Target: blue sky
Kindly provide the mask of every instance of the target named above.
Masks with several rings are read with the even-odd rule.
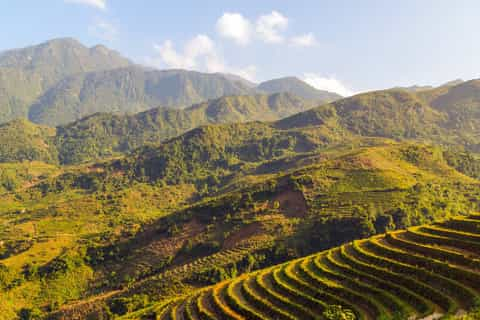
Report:
[[[180,67],[203,71],[236,73],[257,81],[291,75],[297,76],[320,88],[336,91],[345,94],[400,85],[425,84],[435,85],[458,78],[469,79],[480,77],[480,1],[476,0],[362,0],[295,0],[191,1],[126,0],[0,0],[0,7],[2,26],[0,30],[0,50],[22,47],[58,37],[73,37],[88,45],[102,43],[119,51],[136,62],[161,68]]]

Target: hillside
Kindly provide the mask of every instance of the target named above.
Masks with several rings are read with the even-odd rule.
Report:
[[[376,141],[376,146],[358,148],[344,147],[331,148],[317,153],[293,153],[277,158],[240,158],[229,166],[213,166],[214,161],[224,162],[209,147],[196,151],[194,146],[208,138],[197,133],[190,146],[193,155],[214,155],[212,161],[175,157],[176,147],[165,149],[161,154],[172,153],[172,161],[165,167],[154,165],[159,171],[131,170],[129,166],[100,164],[47,179],[28,191],[18,192],[16,208],[34,202],[26,214],[17,216],[6,210],[2,217],[11,221],[12,227],[5,230],[5,238],[26,236],[35,225],[33,241],[23,254],[13,255],[1,262],[16,270],[24,263],[33,260],[42,271],[8,293],[19,295],[30,286],[43,288],[45,294],[64,306],[52,314],[52,318],[79,319],[107,310],[119,314],[147,305],[152,301],[165,300],[237,275],[389,230],[408,227],[479,209],[479,182],[463,175],[448,165],[440,148],[410,144],[397,144],[387,140]],[[56,287],[45,287],[42,283],[55,283],[70,288],[75,284],[79,288],[67,297]],[[68,264],[56,271],[48,261],[57,261]],[[89,277],[79,279],[70,284],[64,282],[80,276],[79,272]],[[55,233],[62,235],[45,242],[40,240]],[[132,161],[134,168],[142,168],[142,162]],[[225,145],[230,145],[233,139],[225,137]],[[222,143],[204,145],[222,148]],[[48,248],[48,256],[42,255],[42,248]],[[224,157],[228,158],[230,149],[226,148]],[[240,136],[236,130],[231,137]],[[69,250],[57,251],[60,246]],[[81,301],[69,304],[72,299]],[[212,137],[219,137],[212,131]]]
[[[321,315],[326,319],[406,319],[412,317],[419,318],[431,315],[453,315],[476,307],[480,292],[479,266],[480,248],[480,217],[476,215],[465,218],[455,218],[441,223],[411,228],[405,231],[391,232],[368,239],[353,242],[336,248],[238,277],[191,293],[185,297],[179,298],[151,307],[146,311],[125,317],[125,319],[145,319],[142,315],[159,319],[316,319]]]
[[[157,107],[172,108],[182,108],[211,99],[229,95],[236,95],[255,94],[254,90],[237,80],[232,80],[220,74],[210,74],[181,70],[171,70],[163,71],[151,70],[136,66],[97,72],[84,73],[65,78],[50,89],[32,105],[29,116],[32,121],[53,126],[65,124],[98,112],[134,113]]]
[[[236,96],[228,96],[197,104],[185,109],[175,110],[159,108],[132,115],[96,114],[67,125],[58,127],[55,142],[60,154],[60,163],[76,163],[129,152],[147,144],[157,144],[163,141],[181,134],[198,126],[210,124],[255,121],[273,121],[313,107],[313,104],[290,94],[281,93],[272,95]]]
[[[154,70],[135,65],[116,52],[100,45],[89,48],[70,38],[52,40],[26,48],[10,50],[0,53],[0,123],[19,118],[27,118],[33,122],[54,126],[67,123],[98,112],[126,112],[133,113],[157,107],[181,108],[226,95],[234,95],[253,94],[257,92],[250,83],[237,76],[218,73],[211,74],[182,70]]]
[[[291,143],[299,144],[302,136],[308,136],[300,148],[309,148],[310,140],[322,140],[322,146],[342,141],[346,142],[357,136],[370,137],[380,137],[401,140],[412,140],[449,146],[454,149],[479,152],[478,137],[480,130],[478,109],[480,89],[477,79],[458,85],[414,93],[399,89],[370,92],[343,99],[311,109],[315,104],[288,94],[241,96],[229,96],[194,105],[186,109],[176,110],[158,108],[132,115],[106,114],[96,114],[58,128],[54,142],[47,142],[47,146],[55,144],[61,163],[79,163],[127,153],[146,145],[154,145],[197,127],[211,124],[256,121],[272,121],[283,118],[275,123],[265,123],[264,128],[269,128],[264,139],[270,139],[272,135],[290,135]],[[291,115],[306,109],[310,110]],[[43,160],[35,157],[30,160]],[[295,131],[301,131],[300,137]],[[264,135],[263,131],[256,135]]]
[[[56,149],[51,142],[55,134],[55,129],[36,125],[25,120],[16,120],[5,124],[0,124],[0,135],[1,139],[0,150],[0,162],[32,161],[34,160],[49,163],[58,163],[58,157]]]
[[[132,115],[125,115],[102,113],[98,113],[64,126],[60,126],[55,129],[32,123],[26,120],[17,120],[0,125],[1,136],[0,140],[5,142],[0,145],[0,162],[7,162],[29,160],[66,164],[79,163],[125,154],[145,145],[154,145],[199,126],[209,124],[257,121],[272,121],[311,108],[314,104],[290,94],[280,93],[271,95],[237,96],[227,96],[191,106],[185,109],[177,110],[158,108]]]
[[[440,87],[432,90],[427,90],[414,93],[398,89],[370,92],[339,100],[331,103],[282,120],[277,124],[283,128],[294,127],[317,126],[322,125],[326,113],[338,117],[338,121],[341,126],[352,133],[367,136],[378,136],[399,139],[413,139],[432,143],[459,147],[475,152],[479,150],[478,138],[480,131],[478,108],[480,100],[479,96],[480,92],[479,80],[471,80],[457,85]]]
[[[13,121],[0,126],[0,132],[7,142],[0,144],[0,153],[4,159],[0,169],[0,314],[8,319],[35,313],[53,319],[80,319],[118,316],[146,308],[157,309],[176,298],[189,296],[193,292],[235,277],[371,236],[445,219],[455,215],[470,215],[480,210],[480,159],[474,147],[479,133],[476,124],[477,80],[447,87],[421,91],[387,90],[366,93],[317,106],[292,94],[226,96],[180,109],[157,108],[131,115],[98,113],[54,129],[22,120]],[[423,296],[424,292],[409,290],[433,308],[424,308],[383,287],[371,288],[359,279],[334,281],[328,274],[326,283],[349,291],[368,290],[359,305],[342,291],[342,305],[357,315],[392,317],[395,310],[403,314],[445,313],[470,307],[470,295],[459,301],[457,286],[450,291],[440,291],[429,279],[427,285],[440,292],[437,299]],[[278,305],[270,317],[289,317],[291,310]],[[242,296],[255,312],[263,311],[251,296]],[[302,312],[312,315],[316,307],[305,304]],[[181,319],[185,304],[181,302],[175,311]],[[450,277],[450,270],[438,269],[441,276]],[[120,69],[101,71],[107,75]],[[457,117],[464,110],[468,116]]]
[[[268,93],[289,92],[305,99],[315,101],[319,103],[326,103],[343,98],[338,94],[326,91],[316,89],[303,81],[295,77],[286,77],[284,78],[274,79],[260,83],[257,87],[258,90]]]
[[[0,53],[0,122],[4,122],[21,117],[27,117],[30,106],[38,98],[42,95],[52,86],[65,77],[83,72],[95,71],[121,67],[130,65],[130,61],[103,46],[98,46],[87,48],[74,39],[67,38],[63,39],[56,39],[37,45],[25,48],[6,51]]]
[[[413,94],[398,90],[388,90],[361,94],[334,102],[330,105],[316,108],[280,121],[279,126],[284,127],[297,127],[322,125],[322,115],[326,109],[331,109],[338,118],[339,124],[346,129],[355,134],[366,136],[377,136],[393,138],[414,139],[428,138],[432,140],[437,139],[443,115],[418,98]]]

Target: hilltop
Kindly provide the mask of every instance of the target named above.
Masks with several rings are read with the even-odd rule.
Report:
[[[31,105],[39,98],[52,86],[65,77],[84,72],[109,69],[128,66],[132,62],[120,56],[117,52],[110,50],[103,46],[88,48],[72,38],[62,38],[45,42],[41,44],[24,48],[5,51],[0,53],[0,123],[21,117],[26,118]]]
[[[343,98],[338,94],[322,90],[318,90],[305,82],[295,77],[285,77],[283,78],[275,79],[267,81],[260,83],[257,87],[258,90],[269,93],[288,92],[292,93],[307,100],[311,100],[324,103],[333,101]]]
[[[0,162],[33,161],[42,161],[48,163],[57,163],[58,155],[55,146],[51,144],[52,139],[55,135],[56,129],[43,126],[36,125],[26,120],[15,120],[4,124],[0,124],[0,135],[1,139],[0,152]]]

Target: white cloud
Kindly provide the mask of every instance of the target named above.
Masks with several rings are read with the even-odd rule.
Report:
[[[200,34],[187,42],[182,53],[177,52],[172,41],[167,39],[162,45],[155,44],[154,48],[159,55],[158,58],[152,59],[150,64],[157,65],[164,65],[171,68],[193,69],[197,67],[198,59],[203,57],[206,60],[214,60],[215,50],[213,42],[208,36]]]
[[[158,55],[152,58],[147,58],[145,63],[157,68],[172,68],[189,69],[207,72],[212,72],[231,73],[239,75],[251,81],[255,80],[256,67],[250,66],[243,68],[239,68],[231,66],[226,63],[213,42],[208,36],[200,34],[190,40],[186,43],[182,52],[178,52],[175,48],[172,40],[167,40],[161,45],[154,44],[154,48]]]
[[[221,37],[235,41],[238,45],[246,45],[254,38],[264,41],[264,42],[277,44],[287,42],[284,33],[288,27],[289,19],[275,10],[270,13],[259,16],[255,24],[255,29],[249,19],[245,17],[240,13],[225,12],[216,22],[216,28],[217,32]],[[289,45],[300,47],[308,47],[315,46],[317,43],[314,33],[306,33],[300,35],[294,36],[287,40]]]
[[[106,0],[65,0],[65,2],[70,3],[84,4],[85,5],[91,6],[104,10],[106,9]]]
[[[284,42],[284,38],[282,33],[288,26],[288,19],[280,13],[276,11],[273,11],[269,14],[260,16],[257,20],[256,27],[256,31],[259,37],[266,42],[271,43],[280,43]]]
[[[110,42],[112,42],[117,39],[118,33],[117,28],[113,25],[108,22],[101,20],[93,24],[88,27],[88,32],[93,36],[100,39]]]
[[[304,47],[309,47],[317,45],[317,41],[314,34],[312,33],[309,33],[305,34],[293,37],[290,39],[290,43],[295,46]]]
[[[312,73],[306,73],[302,76],[304,81],[317,89],[337,93],[345,97],[350,96],[354,94],[354,92],[348,88],[338,80],[333,77],[322,77],[319,75]]]
[[[215,52],[215,47],[213,42],[207,35],[200,34],[195,37],[188,42],[185,47],[185,56],[193,59],[194,60],[198,57],[203,55],[208,56]]]
[[[241,45],[245,45],[249,43],[251,36],[252,31],[250,21],[238,13],[232,13],[226,12],[219,18],[216,24],[217,31],[222,37],[234,40],[237,43]]]

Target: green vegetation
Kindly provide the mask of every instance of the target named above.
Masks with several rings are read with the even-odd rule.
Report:
[[[155,144],[176,136],[201,125],[220,123],[245,122],[256,120],[272,121],[305,110],[314,105],[290,94],[274,94],[269,96],[264,95],[248,96],[229,96],[198,104],[182,110],[175,110],[158,108],[131,116],[127,115],[96,114],[68,125],[58,128],[55,142],[60,154],[60,162],[65,163],[76,163],[129,152],[147,144]]]
[[[78,169],[42,182],[19,195],[23,198],[35,197],[37,206],[48,199],[49,207],[56,207],[55,213],[47,213],[33,224],[51,234],[53,225],[66,231],[70,227],[77,236],[73,242],[63,246],[74,252],[85,250],[84,265],[95,270],[95,278],[91,280],[91,287],[83,292],[85,302],[71,305],[51,313],[51,317],[83,318],[89,315],[106,316],[120,300],[130,307],[115,310],[134,310],[137,304],[128,302],[136,295],[148,296],[149,302],[161,300],[166,303],[170,298],[189,293],[196,288],[216,283],[260,268],[383,232],[429,222],[450,216],[479,210],[478,181],[463,175],[448,165],[440,148],[414,144],[400,144],[380,139],[378,145],[346,150],[339,148],[325,150],[321,159],[314,153],[289,155],[260,162],[255,158],[238,159],[236,169],[217,175],[218,179],[202,183],[202,177],[209,177],[219,167],[204,159],[192,159],[206,164],[200,170],[176,171],[166,176],[161,166],[155,165],[156,175],[135,170],[136,166],[149,168],[140,162],[149,158],[141,151],[142,158],[118,165],[118,161],[108,162],[80,173]],[[198,146],[222,146],[221,140],[208,141],[219,136],[213,127],[212,135],[188,146],[192,156]],[[159,152],[178,158],[174,168],[192,166],[172,151]],[[185,202],[166,205],[166,191],[175,192],[171,198],[182,197]],[[333,299],[330,292],[326,304],[344,305],[343,300]],[[20,268],[24,262],[16,262],[22,256],[15,256],[7,260]],[[180,150],[190,138],[183,137],[183,144],[171,150]],[[228,138],[224,144],[234,147],[233,138]],[[285,302],[276,294],[277,306]],[[234,131],[233,136],[242,137],[241,131]],[[62,202],[71,193],[68,205]],[[25,252],[34,253],[35,245]],[[271,170],[260,175],[266,166]],[[254,295],[249,298],[262,304]],[[188,185],[191,189],[177,190]],[[63,219],[76,222],[75,226]]]
[[[478,305],[480,291],[479,266],[476,260],[480,252],[472,247],[467,252],[463,246],[445,245],[428,237],[411,239],[409,231],[396,231],[364,240],[356,241],[309,256],[252,273],[196,291],[155,311],[159,319],[173,318],[202,319],[202,313],[208,313],[212,319],[234,318],[285,319],[316,319],[321,313],[325,319],[403,319],[437,314],[454,315],[460,310],[472,310],[472,318]],[[480,233],[470,233],[472,226],[480,227],[480,219],[474,219],[456,218],[452,221],[463,222],[457,229],[449,229],[449,221],[433,225],[446,231],[461,232],[477,240],[467,240],[480,246]],[[201,313],[199,305],[206,310]]]
[[[33,161],[40,161],[48,163],[58,163],[58,157],[56,147],[50,142],[55,135],[55,129],[36,125],[25,120],[16,120],[5,124],[0,124],[0,135],[1,139],[0,152],[0,162]]]
[[[150,70],[137,66],[131,66],[126,68],[120,68],[104,71],[96,71],[78,74],[64,79],[51,88],[30,107],[29,119],[35,122],[50,125],[62,125],[98,112],[133,113],[150,109],[156,107],[171,108],[175,109],[187,107],[193,104],[228,95],[256,94],[255,90],[248,87],[237,81],[231,81],[221,74],[209,74],[183,70],[170,70],[166,71]]]
[[[258,124],[254,138],[263,149],[262,153],[270,153],[280,145],[282,149],[289,148],[298,153],[337,143],[354,143],[360,137],[380,137],[398,140],[412,140],[439,145],[448,145],[451,160],[468,175],[476,174],[478,156],[467,153],[478,151],[476,139],[478,135],[477,115],[474,111],[460,118],[440,104],[451,100],[451,94],[458,98],[461,105],[471,102],[475,111],[478,100],[476,95],[478,82],[470,81],[451,87],[422,91],[417,94],[400,90],[390,90],[367,93],[344,99],[306,111],[273,123]],[[312,107],[311,103],[287,93],[268,95],[225,97],[198,104],[183,110],[154,109],[134,115],[96,114],[70,124],[57,128],[55,137],[51,137],[53,130],[45,137],[46,128],[35,126],[26,122],[16,122],[3,126],[9,141],[0,150],[5,162],[25,159],[73,164],[126,154],[146,145],[155,145],[199,126],[221,123],[237,123],[255,120],[272,121]],[[233,129],[223,126],[225,133],[217,133],[221,135],[229,135]],[[465,153],[464,160],[460,159],[457,153]],[[18,136],[20,143],[9,138]],[[46,144],[43,150],[37,147]],[[26,128],[15,129],[21,125]],[[457,125],[451,126],[453,120]],[[280,141],[279,136],[286,137]]]
[[[395,89],[367,93],[340,100],[309,87],[297,79],[280,79],[259,86],[272,94],[256,94],[255,85],[231,75],[205,74],[178,70],[166,71],[144,70],[102,47],[87,49],[72,40],[57,40],[43,45],[0,54],[0,74],[6,68],[32,70],[31,80],[41,74],[52,75],[41,89],[35,88],[35,97],[26,95],[17,111],[38,122],[55,124],[78,120],[52,129],[20,119],[0,125],[0,319],[149,319],[153,318],[192,319],[401,319],[431,315],[451,317],[472,309],[472,318],[478,309],[480,254],[480,175],[478,105],[480,88],[477,80],[415,90]],[[144,110],[154,105],[158,108],[135,114],[95,113],[101,111],[125,113]],[[316,107],[318,99],[336,100]],[[65,70],[57,70],[58,60],[65,64]],[[102,63],[108,56],[112,64]],[[21,89],[31,90],[27,82]]]
[[[64,78],[81,72],[98,71],[122,67],[130,65],[129,61],[115,52],[110,50],[103,46],[96,46],[88,49],[73,39],[55,39],[36,46],[0,52],[0,123],[19,118],[27,118],[32,104],[58,82]]]
[[[65,126],[61,126],[56,129],[36,125],[25,120],[16,120],[0,126],[1,140],[5,141],[0,147],[0,162],[6,162],[31,160],[53,163],[72,164],[125,154],[145,145],[154,145],[199,126],[204,125],[218,123],[244,122],[256,120],[262,120],[266,121],[275,120],[311,108],[313,104],[290,94],[281,93],[272,95],[240,96],[230,96],[195,105],[189,108],[181,110],[175,110],[158,108],[134,115],[117,115],[102,113],[96,114]]]

